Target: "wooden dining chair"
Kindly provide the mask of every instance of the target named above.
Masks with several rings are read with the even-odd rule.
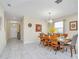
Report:
[[[42,44],[43,38],[42,40],[43,34],[44,33],[39,33],[39,36],[38,36],[40,39],[40,44]]]
[[[72,51],[74,49],[76,55],[76,43],[78,35],[78,34],[74,35],[70,40],[71,40],[71,44],[66,43],[64,44],[64,48],[67,48],[65,49],[69,48],[71,53],[71,58],[73,56]]]
[[[54,36],[50,36],[51,42],[51,46],[55,52],[55,55],[57,51],[58,51],[60,47],[60,45],[58,41],[58,35],[52,35]]]
[[[44,46],[48,45],[47,44],[47,35],[44,33],[40,33],[40,37],[39,35],[40,40],[40,44]]]

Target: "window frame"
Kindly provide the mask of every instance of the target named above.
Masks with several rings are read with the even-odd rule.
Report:
[[[64,21],[62,20],[60,21],[58,21],[54,22],[54,27],[55,25],[55,23],[59,22],[63,22],[63,34],[64,32]]]

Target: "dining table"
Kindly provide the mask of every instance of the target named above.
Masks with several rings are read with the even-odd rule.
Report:
[[[62,47],[63,49],[63,44],[67,41],[66,38],[68,35],[66,34],[56,34],[58,33],[51,35],[39,36],[40,37],[42,42],[43,42],[44,46],[46,43],[46,46],[50,46],[58,48],[57,47],[59,48],[56,50],[60,50]],[[61,37],[65,37],[64,38],[63,40],[58,39]]]

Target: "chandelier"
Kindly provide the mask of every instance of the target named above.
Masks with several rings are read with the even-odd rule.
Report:
[[[48,23],[53,23],[53,21],[51,12],[49,12],[49,16]]]

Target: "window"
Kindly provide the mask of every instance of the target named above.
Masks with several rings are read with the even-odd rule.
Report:
[[[57,28],[57,33],[63,33],[63,21],[58,21],[60,22],[56,22],[54,23],[56,30]]]

